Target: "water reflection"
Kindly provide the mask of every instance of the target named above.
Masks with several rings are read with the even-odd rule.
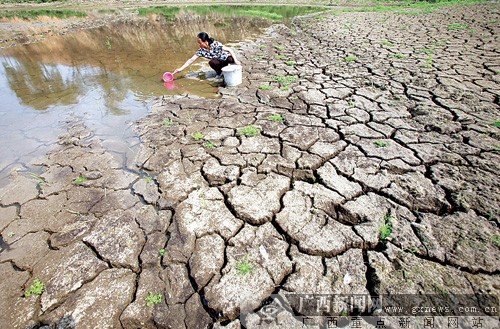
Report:
[[[175,81],[173,85],[165,86],[161,80],[163,71],[170,71],[182,65],[197,49],[196,34],[204,30],[225,44],[256,37],[267,23],[243,18],[199,17],[182,17],[168,25],[162,18],[151,17],[148,21],[122,23],[107,27],[85,30],[69,35],[51,37],[43,42],[3,49],[0,59],[0,98],[3,104],[0,108],[1,131],[0,154],[0,185],[5,182],[5,178],[13,163],[19,162],[26,163],[47,149],[59,133],[58,121],[73,113],[83,118],[85,122],[102,139],[124,140],[123,133],[130,122],[145,115],[153,98],[165,94],[192,94],[204,97],[216,97],[217,86],[205,80],[184,78]],[[30,139],[21,148],[18,142]],[[192,65],[190,70],[196,70],[198,66]]]

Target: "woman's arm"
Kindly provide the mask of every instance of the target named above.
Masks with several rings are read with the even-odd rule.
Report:
[[[179,68],[175,70],[174,70],[173,74],[179,73],[180,72],[186,68],[194,62],[199,56],[195,54],[190,59],[186,61],[184,65]]]
[[[240,61],[237,58],[233,49],[225,46],[224,46],[221,48],[225,51],[229,52],[230,54],[233,58],[235,62],[235,64],[240,65],[241,65]]]

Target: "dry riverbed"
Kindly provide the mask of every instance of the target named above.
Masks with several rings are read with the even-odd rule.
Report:
[[[79,328],[169,328],[240,327],[239,315],[259,308],[271,294],[441,294],[498,295],[500,266],[499,194],[499,103],[498,4],[453,7],[418,16],[389,13],[362,13],[328,14],[299,19],[293,27],[276,26],[254,44],[241,45],[245,82],[236,88],[221,88],[222,98],[214,100],[188,97],[160,98],[150,115],[135,125],[142,142],[133,167],[124,171],[84,124],[68,121],[68,133],[60,137],[59,146],[38,162],[46,169],[40,176],[14,173],[10,184],[0,191],[0,270],[2,297],[0,301],[0,327],[19,328],[62,325]],[[245,320],[248,328],[258,327],[256,317],[250,314]],[[44,288],[34,286],[30,298],[24,294],[37,279]],[[288,317],[288,328],[300,327],[302,323]],[[474,304],[481,308],[483,301],[472,296]]]

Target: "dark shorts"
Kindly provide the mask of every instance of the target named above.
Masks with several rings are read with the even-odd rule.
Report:
[[[222,68],[230,64],[234,64],[234,60],[232,56],[229,56],[226,60],[212,59],[209,62],[210,67],[215,70],[218,75],[220,75],[222,72]]]

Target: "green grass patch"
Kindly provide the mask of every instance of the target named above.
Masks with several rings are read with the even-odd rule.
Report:
[[[469,28],[468,24],[460,23],[452,23],[448,25],[448,30],[457,30],[455,31],[465,30]]]
[[[259,88],[261,90],[267,91],[272,89],[271,85],[270,85],[262,84],[264,85],[260,85]]]
[[[206,16],[213,14],[221,14],[227,16],[239,16],[254,17],[274,21],[283,21],[299,15],[302,15],[327,10],[323,7],[309,6],[292,6],[252,5],[192,5],[183,7],[171,6],[156,6],[145,8],[140,8],[138,11],[141,16],[153,14],[162,15],[168,20],[172,20],[182,11],[194,12],[199,15]],[[223,27],[228,27],[225,24]]]
[[[199,132],[196,132],[192,134],[193,139],[197,140],[195,141],[199,141],[201,140],[205,137],[203,133]]]
[[[25,292],[25,297],[28,298],[33,295],[40,296],[43,292],[45,290],[45,286],[43,282],[41,280],[37,279],[35,279]]]
[[[157,304],[161,303],[161,302],[163,298],[162,294],[158,293],[153,293],[149,292],[145,299],[147,307],[151,307]]]
[[[426,54],[429,55],[434,54],[435,49],[433,48],[435,47],[430,47],[432,48],[423,48],[419,50],[418,49],[418,53]]]
[[[284,63],[288,66],[295,66],[296,64],[296,62],[291,60],[287,61]]]
[[[357,61],[357,57],[353,55],[350,55],[346,57],[345,56],[344,61],[348,63],[352,62],[356,62]]]
[[[432,68],[433,66],[433,55],[431,54],[429,55],[428,55],[425,61],[425,67],[428,68]]]
[[[153,182],[153,178],[150,176],[145,176],[144,179],[147,184],[149,184]]]
[[[237,262],[236,267],[238,274],[243,275],[247,275],[253,271],[253,266],[246,256],[245,258]]]
[[[268,117],[267,119],[274,122],[283,123],[284,121],[284,117],[280,114],[273,114],[269,116]]]
[[[283,87],[287,87],[298,80],[296,76],[275,76],[274,80],[279,83]]]
[[[80,175],[80,176],[76,178],[73,182],[74,185],[82,185],[84,183],[88,180],[84,175]]]
[[[216,145],[211,141],[206,141],[203,145],[204,147],[208,149],[212,149],[216,147]]]
[[[275,58],[279,60],[283,60],[287,59],[286,55],[284,55],[278,54],[280,55],[276,55]]]
[[[325,11],[327,8],[314,6],[290,6],[282,5],[284,6],[268,5],[194,5],[184,7],[183,10],[194,12],[200,15],[209,15],[215,13],[230,16],[241,16],[261,18],[273,21],[281,21],[289,19],[296,16],[317,12]]]
[[[247,137],[251,137],[256,136],[260,134],[260,129],[252,125],[249,125],[244,127],[239,130],[239,134]]]
[[[0,18],[20,18],[25,20],[34,19],[45,16],[50,17],[63,19],[73,17],[86,17],[87,15],[86,13],[78,11],[70,10],[43,9],[42,9],[32,9],[28,10],[20,10],[8,11],[0,12]]]
[[[387,214],[384,218],[384,224],[380,227],[379,232],[379,236],[382,241],[384,241],[392,234],[393,230],[392,222],[394,218],[391,215]]]
[[[393,2],[393,4],[389,1],[381,1],[385,4],[366,6],[360,6],[346,7],[339,10],[338,13],[345,12],[394,12],[400,14],[418,15],[419,14],[427,14],[444,7],[459,5],[465,5],[486,2],[485,0],[445,0],[425,1],[403,0]]]
[[[394,54],[391,56],[397,59],[404,59],[408,58],[408,55],[400,53],[395,53],[397,54]]]
[[[110,14],[115,13],[118,11],[114,9],[100,9],[99,8],[98,13],[103,14]]]
[[[500,120],[496,120],[494,123],[494,125],[496,128],[500,128]]]
[[[394,46],[394,43],[386,39],[385,39],[381,41],[381,44],[385,46],[391,47]]]
[[[500,247],[500,235],[495,235],[493,236],[492,236],[491,240],[494,245],[498,247]]]
[[[44,3],[61,2],[65,0],[0,0],[0,3]]]
[[[285,50],[285,46],[283,45],[276,45],[275,48],[280,51],[281,51]]]
[[[175,6],[153,6],[155,7],[139,8],[138,13],[141,16],[147,16],[152,14],[161,15],[165,17],[165,19],[169,20],[173,20],[179,14],[180,10],[180,8]]]
[[[163,257],[165,255],[166,251],[163,247],[162,250],[161,248],[158,252],[159,255]]]
[[[164,126],[168,128],[169,127],[171,127],[174,123],[174,122],[171,118],[167,118],[162,121],[162,122]]]
[[[374,144],[377,148],[386,147],[389,145],[388,142],[382,141],[375,141]]]

